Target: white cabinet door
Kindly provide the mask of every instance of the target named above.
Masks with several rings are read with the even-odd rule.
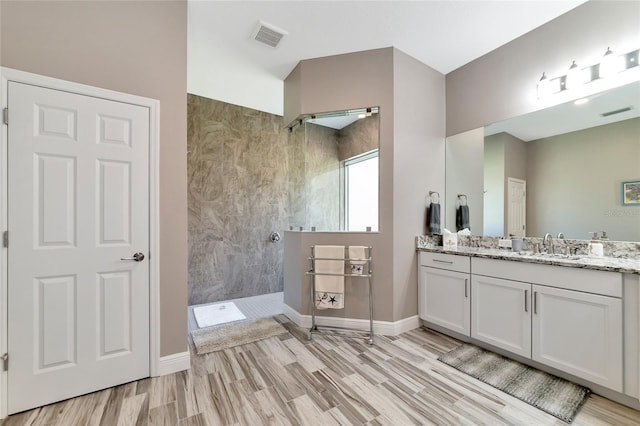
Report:
[[[477,275],[472,275],[471,288],[472,299],[471,314],[471,337],[525,357],[531,358],[531,284]]]
[[[426,267],[421,267],[420,275],[419,302],[419,316],[424,320],[441,326],[455,332],[470,336],[470,299],[469,274]]]
[[[622,299],[615,298],[573,291],[533,285],[532,359],[575,375],[622,393]]]

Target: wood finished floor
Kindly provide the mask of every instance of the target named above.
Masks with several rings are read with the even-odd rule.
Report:
[[[377,336],[374,347],[367,345],[364,340],[323,334],[308,343],[305,331],[297,328],[283,316],[276,317],[291,333],[207,355],[192,355],[192,366],[190,370],[156,378],[145,379],[11,416],[0,422],[0,426],[19,425],[243,425],[402,425],[425,424],[450,425],[565,425],[561,421],[437,361],[439,355],[459,345],[458,341],[422,328],[394,337]],[[640,425],[640,413],[593,394],[575,420],[574,425]]]

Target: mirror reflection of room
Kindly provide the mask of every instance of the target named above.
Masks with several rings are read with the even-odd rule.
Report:
[[[640,207],[623,205],[621,182],[638,179],[640,155],[640,83],[636,82],[592,96],[584,104],[571,102],[490,125],[484,128],[451,137],[447,141],[447,200],[455,200],[455,194],[463,192],[470,194],[473,235],[541,237],[548,232],[555,236],[561,234],[568,239],[589,239],[592,232],[605,233],[609,239],[617,241],[640,241]],[[454,206],[447,206],[447,222],[455,223]]]
[[[291,212],[289,220],[290,226],[296,229],[323,231],[378,231],[378,185],[379,124],[377,107],[364,108],[311,115],[300,120],[290,133],[290,163],[295,164],[290,179],[290,200]]]

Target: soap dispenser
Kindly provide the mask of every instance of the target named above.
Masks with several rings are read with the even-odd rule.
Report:
[[[602,242],[598,239],[598,233],[596,232],[592,232],[593,235],[591,240],[588,245],[588,255],[594,257],[603,257],[603,246]]]

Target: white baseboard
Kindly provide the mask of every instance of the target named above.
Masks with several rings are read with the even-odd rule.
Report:
[[[421,326],[418,315],[414,315],[394,322],[374,320],[373,323],[374,333],[377,334],[395,336]],[[356,329],[365,331],[369,329],[369,320],[363,319],[341,318],[336,317],[316,316],[316,323],[318,326],[341,327]],[[283,304],[283,314],[286,316],[299,327],[311,328],[311,316],[301,314],[286,304]]]
[[[158,365],[157,375],[160,376],[171,374],[173,373],[190,369],[190,354],[188,350],[184,352],[168,355],[160,358]]]

